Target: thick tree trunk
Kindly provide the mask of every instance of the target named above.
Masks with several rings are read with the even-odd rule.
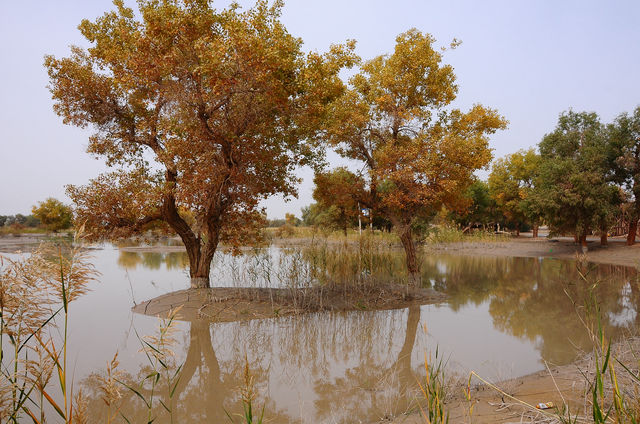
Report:
[[[627,238],[626,244],[628,245],[632,245],[635,243],[636,237],[638,230],[638,217],[633,215],[630,221]]]
[[[532,236],[533,238],[537,238],[538,237],[539,227],[536,223],[533,227],[532,231],[533,235]]]
[[[193,250],[192,254],[189,254],[190,263],[190,268],[191,288],[210,288],[210,271],[211,263],[216,252],[219,240],[218,234],[215,230],[213,233],[209,234],[208,239],[204,241],[198,237],[196,240],[198,241],[197,245],[191,248]],[[189,248],[187,248],[188,252],[189,253]]]
[[[420,283],[420,275],[416,252],[416,248],[410,224],[403,227],[400,237],[405,252],[407,269],[409,278],[409,283],[417,287]]]
[[[211,263],[217,248],[218,242],[218,236],[215,234],[211,235],[207,241],[203,240],[199,237],[195,237],[189,228],[189,232],[180,231],[176,231],[183,241],[189,260],[189,266],[190,284],[191,288],[210,288],[210,271]]]
[[[190,268],[189,270],[191,282],[191,288],[210,288],[210,269],[213,256],[215,252],[215,248],[211,249],[205,245],[192,255],[189,255],[190,259]],[[195,258],[195,263],[191,260],[191,256]]]
[[[192,288],[206,288],[210,287],[210,277],[209,277],[211,262],[216,251],[219,240],[218,228],[213,225],[209,226],[208,240],[203,240],[200,235],[196,236],[192,229],[180,215],[176,206],[176,201],[173,193],[169,189],[164,196],[160,214],[167,223],[180,237],[185,247],[189,260],[190,266],[189,270]],[[176,179],[176,173],[167,169],[166,178],[168,183],[175,183]]]

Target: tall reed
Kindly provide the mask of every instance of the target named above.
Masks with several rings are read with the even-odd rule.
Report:
[[[255,386],[254,377],[251,372],[248,359],[246,353],[245,354],[244,361],[243,384],[240,388],[241,399],[243,407],[243,412],[232,414],[240,418],[240,423],[251,424],[263,424],[265,409],[265,404],[258,414],[254,414],[254,403],[257,396]],[[225,410],[226,415],[230,422],[235,424],[236,422],[231,414]]]
[[[0,372],[0,407],[0,419],[16,424],[26,415],[35,423],[44,423],[46,407],[51,407],[65,423],[72,423],[77,416],[76,422],[83,419],[74,408],[77,404],[74,400],[73,385],[69,378],[67,362],[68,326],[70,313],[69,304],[87,292],[87,285],[98,275],[91,263],[87,251],[76,241],[71,245],[61,245],[43,244],[28,257],[15,260],[0,256]],[[62,334],[56,338],[57,319],[61,315]],[[12,347],[10,352],[4,352],[5,340]],[[50,391],[55,387],[61,400],[55,401],[55,392]],[[54,373],[58,382],[52,386],[50,381]]]
[[[163,410],[169,414],[170,423],[174,423],[174,396],[180,380],[180,373],[184,364],[176,365],[174,361],[174,355],[173,348],[176,344],[175,334],[177,330],[175,324],[179,317],[180,307],[169,311],[166,318],[162,319],[155,335],[140,336],[136,330],[136,334],[142,346],[141,350],[146,356],[150,369],[144,378],[136,384],[125,381],[117,370],[116,356],[107,369],[107,376],[100,378],[102,392],[109,393],[113,388],[113,380],[127,389],[143,402],[147,414],[146,423],[152,423],[159,417],[154,409],[157,402]],[[105,397],[105,402],[109,408],[109,417],[111,417],[111,402]],[[127,422],[131,422],[123,413],[119,413]],[[159,389],[162,385],[166,385],[162,393],[159,393]]]

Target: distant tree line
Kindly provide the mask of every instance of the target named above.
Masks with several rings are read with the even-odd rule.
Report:
[[[287,225],[293,227],[299,226],[304,223],[301,219],[297,218],[294,214],[286,213],[284,219],[266,219],[266,227],[281,227]]]
[[[16,215],[0,215],[0,227],[7,226],[20,226],[34,228],[40,226],[40,220],[32,215],[14,214]]]

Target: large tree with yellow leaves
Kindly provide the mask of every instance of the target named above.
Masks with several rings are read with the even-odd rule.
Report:
[[[326,118],[326,106],[343,93],[344,87],[337,73],[354,62],[353,45],[333,46],[328,54],[302,54],[302,41],[290,35],[279,20],[282,3],[277,0],[271,7],[263,0],[245,12],[236,5],[217,11],[205,0],[139,0],[139,14],[115,0],[116,9],[93,21],[84,20],[78,28],[91,45],[88,49],[73,47],[69,58],[46,57],[55,111],[69,124],[94,129],[87,151],[103,159],[117,171],[97,177],[84,187],[69,186],[68,193],[76,205],[76,218],[96,239],[129,237],[160,223],[180,235],[189,256],[192,287],[209,287],[210,264],[220,241],[237,246],[255,235],[259,200],[273,194],[293,195],[297,191],[293,168],[312,159],[317,151],[300,141],[314,139]]]
[[[360,72],[350,79],[349,90],[334,106],[326,138],[343,157],[361,161],[368,170],[369,194],[360,201],[392,222],[405,250],[407,267],[412,283],[419,282],[419,270],[413,227],[418,219],[431,217],[444,206],[455,208],[463,204],[463,194],[472,181],[473,172],[487,165],[491,158],[488,135],[506,126],[506,121],[494,110],[476,104],[467,113],[448,106],[456,99],[458,89],[452,67],[442,63],[442,53],[435,49],[433,37],[414,29],[397,36],[394,53],[377,57],[363,64]]]

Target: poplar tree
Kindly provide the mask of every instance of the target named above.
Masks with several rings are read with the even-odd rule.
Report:
[[[260,222],[259,201],[273,194],[295,195],[298,180],[292,172],[298,165],[312,162],[320,153],[311,143],[322,127],[328,105],[345,91],[338,74],[343,67],[354,63],[353,44],[333,46],[327,54],[302,53],[302,40],[289,34],[280,21],[282,2],[258,1],[254,7],[244,11],[235,3],[223,10],[215,10],[207,0],[139,0],[137,13],[115,0],[116,8],[93,21],[84,20],[79,27],[90,48],[71,47],[71,55],[65,58],[45,57],[55,109],[67,124],[93,129],[87,150],[117,170],[98,177],[85,186],[68,186],[68,194],[74,200],[77,218],[95,239],[114,239],[128,237],[161,225],[181,236],[189,258],[191,287],[208,287],[211,262],[220,241],[235,247],[255,239]]]

